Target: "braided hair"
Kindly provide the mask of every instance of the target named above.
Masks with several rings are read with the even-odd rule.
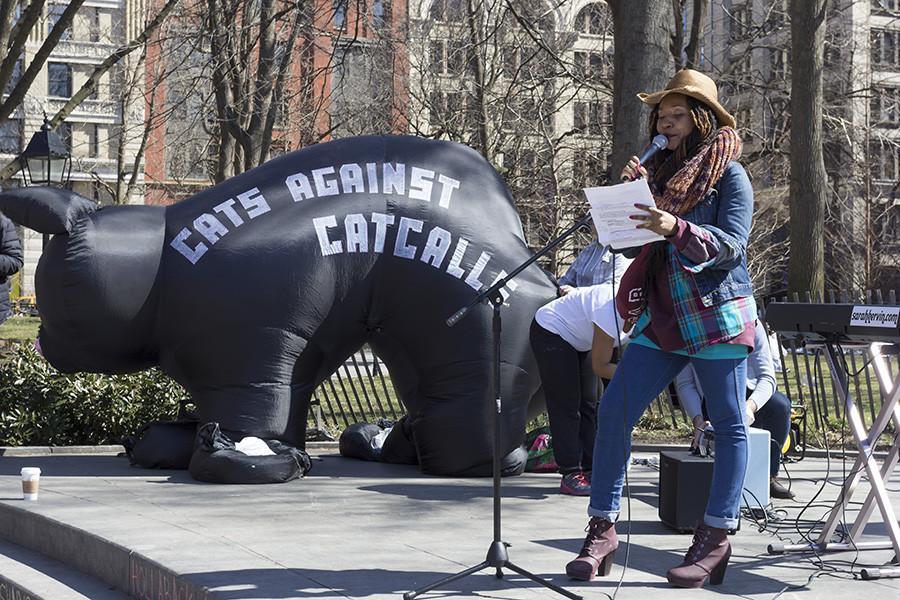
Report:
[[[683,139],[674,151],[664,150],[658,153],[650,163],[651,183],[655,193],[662,193],[671,177],[681,169],[684,164],[705,146],[713,141],[720,125],[714,112],[705,103],[688,96],[686,98],[694,126],[693,131]],[[667,255],[667,241],[659,241],[653,243],[646,259],[643,282],[643,301],[645,308],[655,278],[664,266]],[[658,104],[652,108],[648,125],[649,134],[651,138],[657,134],[657,124],[659,108]]]
[[[650,165],[653,176],[652,181],[660,193],[665,190],[668,181],[684,164],[688,160],[714,139],[719,126],[718,120],[712,109],[702,102],[688,96],[686,98],[694,126],[693,131],[681,141],[679,145],[674,151],[664,150],[657,155]],[[650,139],[657,134],[657,127],[659,103],[652,108],[648,124],[648,130]]]

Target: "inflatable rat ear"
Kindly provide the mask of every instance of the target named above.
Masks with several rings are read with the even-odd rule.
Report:
[[[97,210],[98,206],[93,202],[82,196],[69,190],[52,187],[21,187],[0,192],[0,210],[13,221],[41,233],[48,234],[71,233],[76,222],[85,216]]]

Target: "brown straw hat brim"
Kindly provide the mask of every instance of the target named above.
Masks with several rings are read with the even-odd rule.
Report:
[[[734,117],[721,105],[715,97],[711,97],[707,90],[691,85],[686,85],[652,93],[640,93],[637,95],[640,100],[645,103],[652,106],[659,104],[664,97],[670,94],[680,94],[691,97],[702,102],[711,108],[715,114],[719,122],[720,127],[728,126],[734,128],[736,124]]]

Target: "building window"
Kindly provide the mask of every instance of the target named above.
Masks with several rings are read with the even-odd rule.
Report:
[[[789,73],[789,67],[791,60],[791,52],[789,48],[776,48],[770,50],[771,81],[787,81]]]
[[[735,89],[738,94],[747,91],[752,84],[752,64],[751,55],[748,51],[738,61],[736,72],[736,82]]]
[[[436,91],[430,95],[429,104],[429,123],[432,129],[454,132],[465,131],[478,122],[479,117],[475,114],[476,108],[474,103],[470,101],[465,92],[440,92]]]
[[[870,154],[869,161],[872,168],[872,176],[874,179],[894,182],[900,179],[900,146],[885,140],[883,143],[873,143],[870,147]]]
[[[576,30],[582,34],[597,35],[610,35],[612,32],[612,18],[609,10],[605,3],[592,3],[581,10],[576,17],[575,26]]]
[[[600,135],[612,125],[612,106],[610,102],[593,101],[591,102],[576,102],[574,105],[574,127],[576,132],[588,135]]]
[[[56,132],[65,146],[66,150],[70,153],[72,152],[72,128],[70,123],[62,122],[57,127]]]
[[[769,31],[775,31],[783,28],[787,24],[788,10],[786,0],[776,0],[768,10],[768,19],[767,23]],[[750,25],[748,12],[748,20],[746,24],[745,33],[748,32]],[[748,10],[749,12],[749,2],[748,4]]]
[[[437,22],[452,23],[458,23],[463,20],[464,13],[463,4],[464,0],[434,0],[431,5],[430,14],[431,18]]]
[[[48,77],[48,95],[56,97],[70,98],[72,93],[72,70],[69,65],[62,63],[47,63]]]
[[[734,111],[734,115],[736,123],[737,129],[749,129],[751,126],[751,109],[744,107]]]
[[[93,8],[90,13],[89,38],[90,42],[100,42],[101,31],[100,16],[100,8]]]
[[[841,48],[834,43],[826,43],[824,51],[824,65],[826,69],[837,67],[841,64],[842,56]]]
[[[8,154],[17,154],[21,152],[22,128],[22,121],[19,119],[9,119],[0,125],[0,152]]]
[[[347,6],[347,0],[333,0],[333,24],[336,29],[342,29],[346,26]]]
[[[12,74],[3,91],[4,94],[10,94],[13,90],[20,79],[22,74],[22,59],[20,58],[14,65]]]
[[[879,13],[883,14],[900,12],[900,0],[871,0],[871,9],[873,13]]]
[[[729,22],[730,36],[732,40],[737,40],[742,39],[749,34],[752,22],[752,12],[750,4],[742,4],[744,5],[733,6]]]
[[[585,148],[576,151],[573,163],[573,184],[577,187],[591,187],[604,185],[608,183],[609,179],[608,167],[609,161],[609,155],[604,152],[598,152]]]
[[[595,52],[575,52],[575,59],[576,75],[585,80],[590,81],[596,81],[610,76],[612,72],[612,57],[605,53]]]
[[[900,102],[900,88],[883,87],[874,89],[870,101],[870,117],[873,124],[881,126],[897,126],[900,122],[900,108],[897,107]]]
[[[88,158],[99,158],[99,127],[96,123],[87,125],[88,141]]]
[[[789,108],[787,99],[778,98],[769,101],[769,111],[770,111],[766,133],[769,137],[775,137],[785,132],[786,122],[785,117]]]
[[[99,79],[96,84],[90,91],[87,99],[95,100],[99,100],[99,94],[102,83],[102,79]],[[84,76],[84,80],[82,84],[86,82],[92,73],[80,71]]]
[[[898,38],[900,38],[900,32],[896,31],[882,30],[877,30],[873,29],[870,34],[871,48],[871,56],[872,64],[876,66],[889,67],[900,66],[900,60],[898,60]]]
[[[462,75],[471,64],[467,44],[462,40],[432,40],[430,43],[430,52],[431,72],[435,74],[441,74]]]
[[[391,9],[389,0],[373,0],[372,5],[372,23],[374,28],[384,28],[390,24],[390,17]]]
[[[66,5],[54,4],[48,5],[48,27],[47,34],[49,34],[61,18],[67,7]],[[67,41],[72,39],[72,28],[71,21],[61,35],[60,40]]]

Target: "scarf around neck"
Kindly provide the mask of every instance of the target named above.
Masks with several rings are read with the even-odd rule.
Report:
[[[692,157],[669,179],[664,192],[660,194],[657,189],[652,189],[656,203],[658,208],[678,216],[685,214],[701,201],[718,182],[729,163],[741,156],[742,142],[736,131],[730,127],[722,127],[717,132],[713,140],[704,146]]]

